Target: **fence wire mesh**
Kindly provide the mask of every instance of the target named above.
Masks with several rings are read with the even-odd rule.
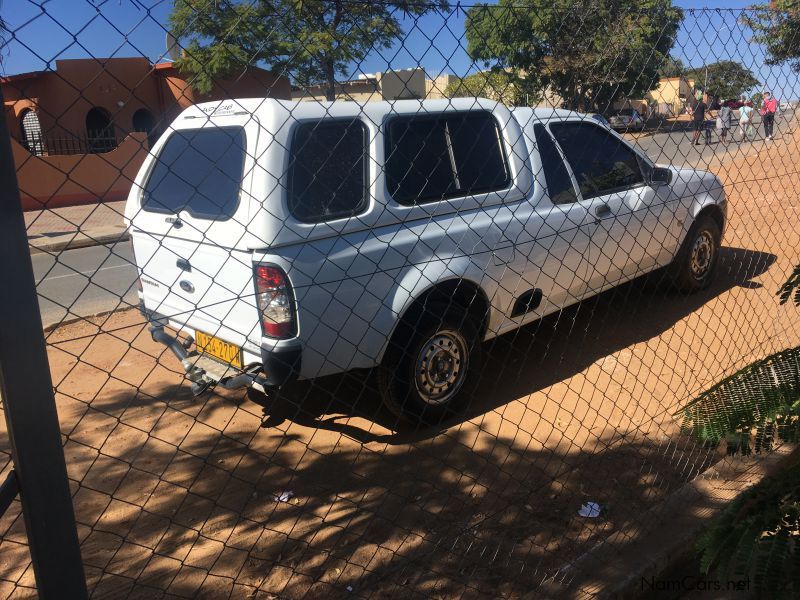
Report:
[[[797,77],[758,28],[774,16],[767,10],[681,10],[665,0],[634,4],[612,2],[463,4],[400,2],[242,2],[201,0],[46,3],[6,2],[2,90],[31,251],[87,584],[92,597],[539,597],[558,579],[563,594],[665,525],[652,512],[679,489],[728,458],[676,418],[686,403],[747,364],[799,344],[797,310],[780,305],[775,294],[798,261]],[[0,521],[0,590],[9,597],[37,596],[20,506],[16,501]],[[13,465],[4,435],[4,477]],[[615,583],[595,578],[593,594]]]

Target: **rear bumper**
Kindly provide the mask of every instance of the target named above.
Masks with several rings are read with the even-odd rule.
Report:
[[[289,340],[276,347],[261,347],[261,363],[247,365],[245,369],[240,371],[210,358],[188,350],[192,343],[184,345],[174,336],[164,329],[168,319],[162,315],[146,310],[140,302],[140,309],[151,325],[150,330],[152,339],[164,345],[180,360],[187,377],[196,384],[219,385],[228,389],[235,389],[254,386],[265,390],[279,388],[296,379],[300,371],[302,354],[302,347],[299,340]]]

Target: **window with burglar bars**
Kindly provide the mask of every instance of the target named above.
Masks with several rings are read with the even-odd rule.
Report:
[[[623,585],[612,569],[637,554],[657,561],[672,550],[647,541],[685,525],[673,511],[679,494],[707,479],[711,496],[740,489],[740,479],[794,446],[761,427],[755,461],[724,453],[726,426],[748,437],[739,407],[708,388],[757,360],[770,372],[747,390],[792,383],[775,358],[799,346],[800,313],[775,295],[799,262],[798,237],[797,10],[784,1],[745,9],[691,9],[678,2],[414,2],[201,0],[47,3],[17,0],[3,5],[2,90],[8,143],[2,170],[15,174],[28,242],[23,261],[5,261],[8,311],[0,356],[6,424],[0,497],[0,595],[47,597],[61,576],[69,593],[99,598],[180,597],[556,597],[617,594]],[[80,550],[80,563],[58,566],[41,544],[48,501],[69,534],[48,543]],[[33,399],[59,426],[63,458],[36,442],[59,435],[20,416]],[[26,399],[22,360],[47,393]],[[21,238],[22,220],[8,218],[3,239]],[[36,325],[24,339],[10,336],[29,317]],[[29,363],[28,350],[41,343],[46,354]],[[38,296],[39,319],[25,291]],[[56,466],[35,476],[34,464]]]

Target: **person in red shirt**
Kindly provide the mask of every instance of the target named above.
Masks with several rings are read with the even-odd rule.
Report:
[[[776,111],[777,113],[777,100],[771,96],[770,92],[766,91],[763,95],[763,102],[762,107],[759,112],[762,117],[762,119],[764,126],[766,139],[771,140],[773,139],[773,131],[775,116]]]

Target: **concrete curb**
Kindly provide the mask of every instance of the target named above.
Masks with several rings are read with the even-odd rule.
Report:
[[[53,254],[66,250],[109,244],[125,241],[129,239],[129,232],[125,229],[121,229],[113,232],[101,233],[95,235],[80,233],[69,233],[61,235],[54,239],[29,239],[29,245],[31,254],[43,253],[49,253]]]
[[[126,307],[117,308],[99,312],[91,315],[76,317],[72,317],[43,327],[43,333],[48,334],[62,327],[68,326],[76,323],[89,321],[92,319],[98,318],[139,309],[139,306],[124,306]]]
[[[523,596],[523,600],[567,598],[607,598],[622,599],[642,597],[648,591],[642,589],[642,581],[664,574],[694,555],[694,545],[714,517],[737,496],[784,466],[792,456],[800,454],[800,446],[786,443],[758,459],[724,458],[642,515],[638,522],[645,526],[618,531],[592,548],[535,591]]]

